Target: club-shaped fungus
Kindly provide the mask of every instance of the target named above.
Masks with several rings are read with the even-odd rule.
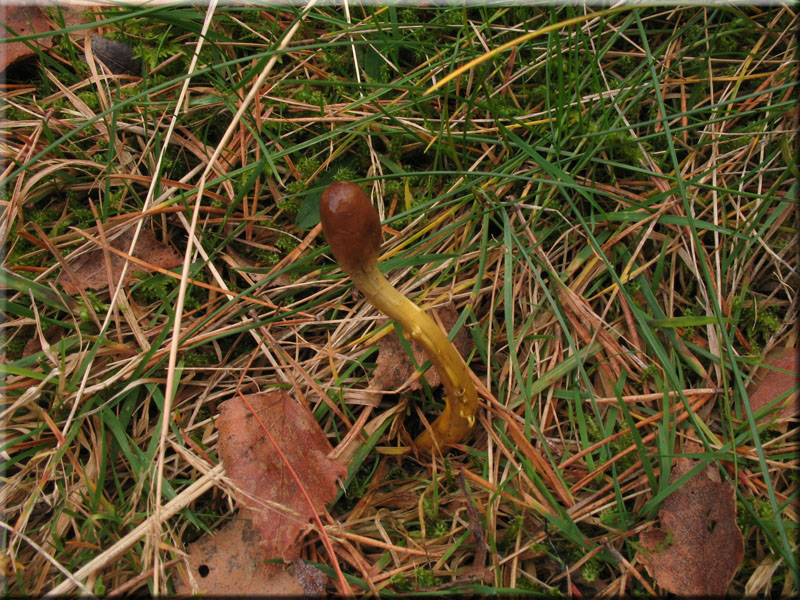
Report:
[[[473,426],[478,405],[476,390],[465,362],[443,331],[432,318],[391,285],[378,268],[377,261],[382,238],[380,220],[368,197],[358,185],[348,182],[335,182],[327,187],[323,193],[320,205],[320,217],[325,236],[339,265],[371,304],[399,324],[406,335],[422,346],[439,374],[445,389],[445,408],[439,417],[415,441],[418,450],[430,454],[435,442],[441,446],[461,442],[466,438]]]

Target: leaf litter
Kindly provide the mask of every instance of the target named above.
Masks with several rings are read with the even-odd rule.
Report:
[[[712,465],[708,465],[664,500],[659,511],[660,527],[640,534],[640,543],[648,552],[642,554],[642,562],[661,587],[672,593],[683,596],[724,596],[744,557],[744,541],[736,521],[735,491],[730,483],[722,481],[718,472]],[[686,457],[676,459],[670,479],[674,482],[693,468],[698,462]],[[686,448],[686,453],[701,452],[699,445],[690,442]]]
[[[108,287],[109,277],[107,272],[104,250],[101,248],[92,250],[70,262],[70,270],[62,272],[58,279],[67,294],[77,294],[82,289],[100,290]],[[132,256],[160,269],[169,269],[181,265],[181,258],[174,249],[158,241],[154,232],[143,228],[140,234]],[[133,239],[134,230],[130,229],[109,242],[110,246],[127,254]],[[116,282],[121,275],[126,259],[113,252],[109,252],[111,267],[110,279]],[[131,263],[128,269],[123,283],[128,284],[136,280],[136,274],[155,270],[136,263]]]
[[[215,535],[206,535],[189,546],[186,564],[188,574],[179,569],[174,579],[177,594],[238,595],[321,596],[328,577],[312,565],[299,559],[303,531],[313,516],[312,509],[273,443],[280,445],[283,455],[297,474],[315,510],[320,513],[336,495],[338,479],[347,473],[346,466],[327,457],[332,448],[311,412],[283,391],[244,396],[236,395],[222,405],[217,424],[219,435],[219,454],[227,473],[238,489],[237,500],[241,507],[238,518],[226,524]],[[295,562],[290,566],[264,562],[276,558]]]

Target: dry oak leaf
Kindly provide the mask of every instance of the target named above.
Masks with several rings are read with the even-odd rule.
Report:
[[[187,561],[191,579],[178,569],[173,577],[176,594],[182,595],[199,594],[216,596],[275,595],[283,597],[304,595],[305,591],[298,580],[282,566],[266,563],[259,552],[252,552],[258,543],[259,535],[249,520],[235,519],[225,524],[216,534],[204,536],[189,546]]]
[[[393,390],[402,386],[411,380],[409,384],[409,390],[419,390],[422,386],[418,379],[412,379],[416,369],[399,338],[396,332],[392,332],[381,339],[378,344],[379,352],[375,370],[370,381],[370,387],[382,390]],[[439,308],[436,312],[446,332],[450,331],[458,319],[458,312],[450,305]],[[463,327],[452,342],[462,357],[467,357],[472,347],[471,338]],[[409,340],[414,359],[417,365],[423,365],[428,359],[427,354],[419,343]],[[429,368],[424,375],[427,382],[433,389],[442,383],[436,368]]]
[[[219,453],[227,473],[243,493],[236,499],[247,509],[246,516],[251,517],[260,535],[260,544],[267,558],[282,558],[288,561],[299,555],[298,537],[313,516],[312,510],[282,459],[251,410],[238,395],[223,404],[217,424],[219,432]],[[286,393],[281,391],[244,396],[281,449],[287,460],[297,474],[316,511],[323,512],[326,503],[335,499],[338,478],[346,475],[346,466],[328,457],[332,448],[310,411]]]
[[[736,523],[736,507],[733,487],[727,482],[722,482],[714,466],[708,465],[705,469],[695,475],[663,501],[659,511],[659,517],[662,528],[644,532],[640,536],[641,546],[650,551],[641,554],[642,562],[661,587],[668,591],[681,596],[723,596],[743,559],[745,543]],[[672,482],[692,469],[697,462],[688,458],[678,458],[671,476]]]
[[[748,393],[751,409],[755,413],[789,392],[798,385],[800,377],[800,355],[797,348],[780,348],[768,354],[765,358],[765,365],[758,369],[754,377],[754,383],[748,387]],[[774,410],[759,419],[758,423],[767,423],[774,418],[780,422],[792,417],[797,417],[800,412],[797,405],[798,395],[796,390],[778,403]]]
[[[78,294],[80,289],[98,290],[107,288],[109,280],[106,268],[106,262],[103,249],[94,249],[71,262],[71,272],[63,271],[58,279],[67,294]],[[151,230],[142,229],[133,252],[133,256],[161,269],[169,269],[181,265],[182,258],[170,247],[159,242]],[[108,243],[109,245],[127,254],[133,237],[134,230],[130,228]],[[109,251],[112,272],[110,280],[116,282],[120,277],[125,261],[123,257]],[[139,264],[131,262],[126,273],[124,285],[135,280],[135,273],[147,272],[147,268]]]

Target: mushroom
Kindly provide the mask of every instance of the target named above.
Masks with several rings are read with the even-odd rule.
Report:
[[[430,453],[434,445],[454,444],[464,440],[474,425],[478,403],[476,391],[465,362],[443,331],[432,318],[390,284],[377,267],[377,263],[382,237],[380,219],[368,197],[358,185],[348,182],[334,182],[324,190],[320,205],[320,216],[324,234],[339,265],[371,304],[399,324],[407,335],[421,344],[440,376],[446,392],[445,409],[426,431],[419,435],[415,441],[417,449],[424,453]]]

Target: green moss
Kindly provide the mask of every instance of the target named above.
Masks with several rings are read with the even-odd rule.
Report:
[[[447,535],[450,529],[450,525],[448,521],[441,519],[435,521],[431,524],[427,526],[427,534],[428,538],[438,538]]]
[[[399,593],[403,593],[410,592],[414,590],[414,586],[411,580],[399,573],[391,576],[390,582],[395,592]]]
[[[281,197],[277,202],[278,208],[292,215],[296,215],[301,203],[301,194],[306,191],[306,185],[301,181],[292,181],[287,184],[286,190],[286,194]]]
[[[763,125],[757,122],[749,125],[741,130],[724,135],[723,140],[719,147],[720,153],[727,153],[746,146],[758,139],[763,132]]]
[[[8,359],[14,360],[22,357],[23,352],[27,341],[22,335],[17,335],[10,339],[1,338],[5,342],[2,348]]]
[[[406,25],[419,23],[420,19],[420,15],[418,10],[413,8],[405,7],[397,12],[399,22]]]
[[[108,311],[109,306],[100,300],[93,291],[87,289],[86,294],[92,308],[96,314],[104,314]],[[91,312],[89,308],[82,297],[78,297],[78,316],[82,323],[87,324],[93,323],[91,316]]]
[[[581,569],[581,575],[587,583],[591,583],[595,581],[599,575],[603,567],[602,562],[595,557],[593,557],[584,564]]]
[[[304,180],[310,178],[317,170],[320,166],[320,162],[319,159],[311,157],[302,157],[297,163],[297,168]]]
[[[524,114],[526,110],[517,106],[509,97],[510,96],[496,96],[490,99],[487,103],[489,110],[495,117],[504,118],[512,118]]]
[[[610,444],[610,450],[612,455],[615,456],[620,454],[634,444],[632,433],[626,433]],[[617,460],[616,464],[618,472],[623,472],[632,466],[636,461],[638,456],[637,452],[634,451],[629,453]]]
[[[257,262],[262,263],[268,265],[275,265],[280,261],[281,257],[276,253],[263,250],[259,250],[254,256],[257,258]]]
[[[544,590],[530,578],[521,574],[517,576],[516,583],[516,589],[537,592],[547,592],[549,597],[561,597],[557,590]]]
[[[617,507],[615,505],[602,510],[599,517],[601,523],[608,528],[619,528],[622,524],[622,520]]]
[[[634,69],[636,65],[633,59],[630,55],[624,55],[615,62],[614,66],[614,70],[625,76],[629,75]]]
[[[508,522],[508,526],[505,528],[497,541],[497,547],[499,552],[503,553],[512,548],[516,541],[516,539],[524,523],[524,517],[519,514],[515,514]]]
[[[751,48],[753,48],[758,39],[758,33],[754,32],[751,23],[743,17],[737,16],[728,23],[719,27],[718,33],[714,36],[712,41],[715,53],[743,55]]]
[[[100,104],[99,97],[97,92],[87,90],[78,93],[78,98],[88,106],[93,112],[97,112],[100,108]]]
[[[585,418],[587,434],[590,442],[594,443],[606,437],[597,419],[592,415],[587,414]]]
[[[732,305],[734,314],[739,312],[738,326],[746,335],[751,346],[754,354],[759,355],[763,346],[775,332],[779,330],[782,324],[782,315],[778,306],[762,306],[757,296],[746,291],[734,298]]]
[[[321,91],[313,89],[309,85],[304,85],[295,93],[295,99],[301,102],[318,106],[322,109],[326,103],[325,95]]]
[[[633,136],[629,131],[616,131],[608,134],[604,139],[606,145],[611,158],[618,161],[633,164],[640,158],[640,153],[636,139]]]
[[[216,354],[211,350],[205,350],[197,348],[186,352],[184,356],[184,362],[187,367],[203,367],[217,364],[218,362]]]
[[[49,206],[45,208],[33,210],[28,213],[29,219],[32,223],[34,223],[43,229],[49,228],[51,224],[59,218],[61,211],[57,208],[53,206]]]
[[[352,57],[345,48],[335,47],[324,49],[321,59],[322,64],[338,75],[348,79],[353,75],[352,66]],[[334,78],[334,81],[339,81],[338,79]]]
[[[70,223],[80,228],[92,227],[95,223],[95,217],[88,205],[85,198],[78,198],[76,194],[69,192],[67,193],[68,201],[68,212]]]
[[[142,82],[131,85],[126,85],[118,88],[118,98],[121,100],[126,100],[143,92],[145,88]]]
[[[27,120],[31,118],[31,115],[24,111],[15,107],[9,105],[5,104],[0,108],[3,112],[1,116],[10,122],[14,122]]]
[[[640,375],[640,379],[642,382],[649,381],[655,381],[660,371],[659,367],[656,363],[651,362],[644,368]]]
[[[446,456],[443,458],[444,470],[444,479],[445,485],[447,490],[453,490],[457,484],[456,482],[455,475],[450,458]]]
[[[423,513],[427,521],[434,521],[438,519],[438,505],[434,501],[431,495],[426,495],[423,499]]]
[[[171,305],[171,298],[177,291],[179,283],[178,279],[159,274],[155,275],[137,274],[141,279],[141,283],[135,285],[132,289],[132,294],[135,300],[143,304],[148,304],[158,302]],[[186,310],[193,310],[199,307],[208,300],[208,291],[198,286],[190,284],[187,290],[185,304]],[[206,282],[205,272],[200,271],[191,276],[196,281]]]
[[[422,588],[435,587],[439,586],[442,582],[440,578],[435,576],[433,570],[419,567],[415,569],[414,574],[417,580],[418,586]]]
[[[358,176],[355,169],[349,166],[339,166],[333,176],[334,181],[351,181],[357,178]]]
[[[379,464],[379,459],[376,455],[372,461],[365,460],[351,479],[340,502],[345,509],[352,508],[364,495],[368,490]]]
[[[299,242],[293,237],[285,233],[281,233],[275,243],[278,248],[288,253],[289,252],[296,248]]]
[[[404,479],[408,477],[409,473],[403,465],[399,463],[393,463],[386,472],[381,482],[386,482],[400,479]]]

